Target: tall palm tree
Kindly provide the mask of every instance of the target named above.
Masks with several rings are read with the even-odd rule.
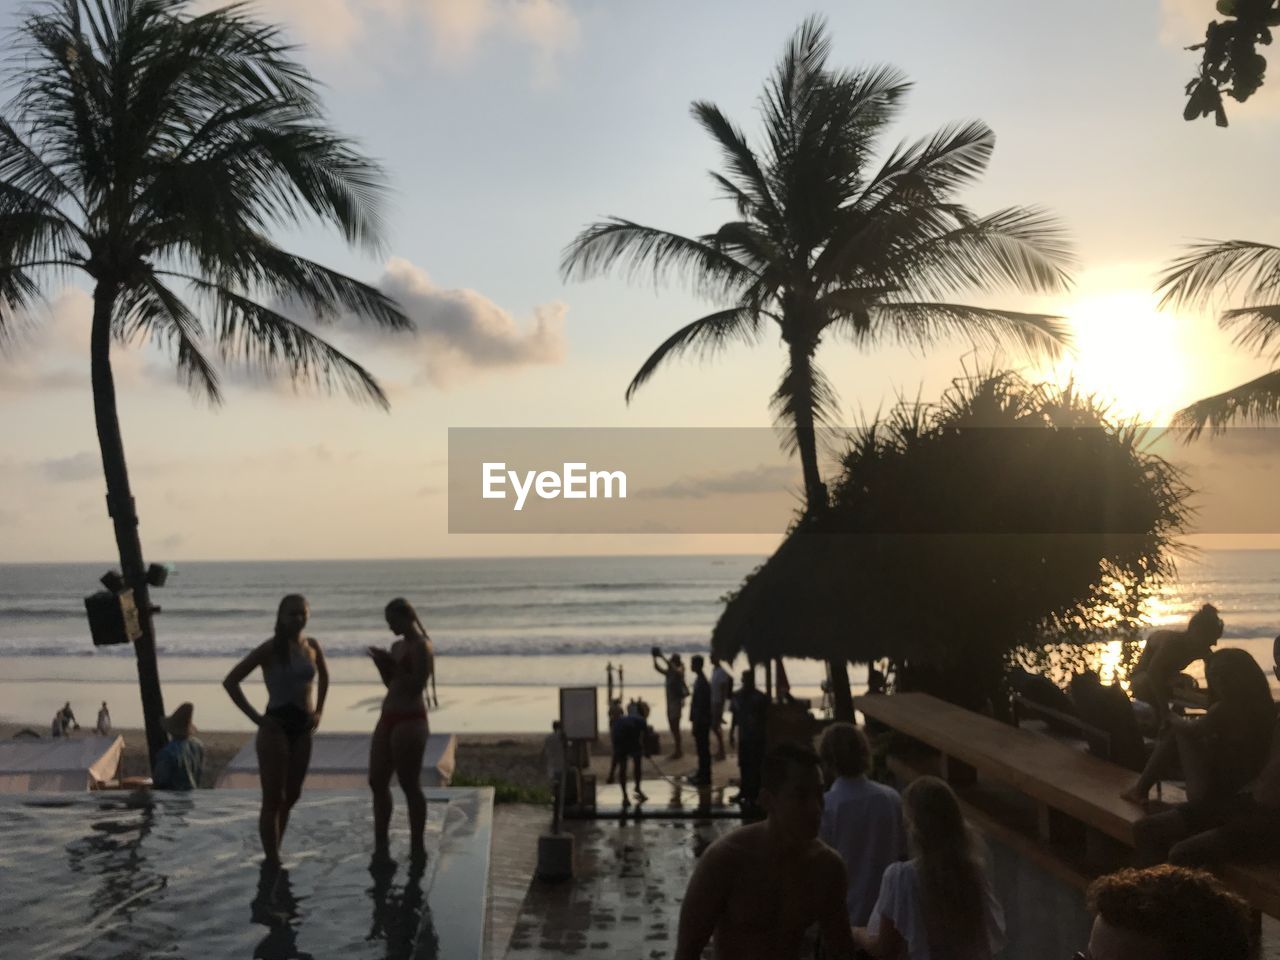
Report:
[[[771,320],[787,349],[788,365],[773,396],[773,408],[802,464],[806,514],[824,509],[828,498],[820,471],[816,428],[835,411],[835,393],[814,360],[823,337],[842,337],[866,348],[888,340],[923,347],[957,333],[987,347],[1011,342],[1032,352],[1054,355],[1067,343],[1067,329],[1059,317],[954,303],[955,294],[1001,290],[1056,292],[1068,287],[1071,258],[1064,233],[1055,220],[1036,208],[1010,207],[979,217],[956,201],[956,194],[985,171],[995,141],[992,132],[980,122],[953,125],[917,143],[899,145],[876,165],[875,150],[910,86],[902,74],[886,66],[850,71],[828,68],[830,44],[822,18],[808,19],[791,38],[760,100],[764,137],[758,148],[713,103],[694,102],[691,113],[719,146],[726,168],[710,175],[738,214],[709,234],[690,237],[616,217],[587,226],[564,251],[561,270],[566,278],[592,278],[618,266],[632,276],[649,269],[658,282],[676,273],[719,308],[671,334],[641,366],[626,391],[628,401],[665,361],[691,350],[711,354],[732,341],[758,342]],[[837,683],[846,675],[839,664]]]
[[[1190,246],[1184,256],[1173,262],[1158,282],[1158,292],[1163,292],[1160,307],[1209,306],[1219,291],[1228,294],[1241,293],[1245,305],[1221,312],[1220,328],[1235,331],[1235,345],[1250,349],[1280,366],[1280,247],[1249,241],[1204,242]],[[1187,428],[1189,440],[1198,436],[1207,427],[1216,433],[1237,422],[1280,422],[1280,367],[1232,389],[1195,402],[1174,415],[1174,425]]]
[[[373,251],[380,247],[378,202],[385,188],[381,170],[327,125],[313,78],[296,61],[276,28],[258,22],[239,4],[193,17],[185,0],[54,0],[29,11],[11,47],[11,79],[17,89],[0,117],[0,333],[36,303],[49,284],[80,274],[92,285],[91,380],[108,503],[126,585],[134,590],[143,636],[135,645],[151,760],[166,740],[146,571],[117,412],[110,344],[153,340],[169,346],[186,386],[215,404],[221,400],[218,370],[208,351],[268,373],[285,372],[296,382],[337,389],[386,407],[387,399],[369,372],[281,311],[284,303],[300,306],[321,320],[348,313],[394,329],[410,325],[396,304],[375,289],[278,247],[268,231],[314,219],[336,226],[348,242]]]

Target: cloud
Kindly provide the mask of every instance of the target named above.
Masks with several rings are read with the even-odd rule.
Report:
[[[554,82],[560,58],[577,46],[581,31],[579,22],[566,0],[261,0],[259,6],[267,19],[278,19],[290,24],[303,42],[324,54],[345,56],[371,49],[374,26],[392,37],[417,40],[420,32],[440,64],[454,68],[465,65],[486,41],[499,38],[526,48],[531,52],[535,80],[542,84]],[[206,0],[199,9],[211,9],[224,4],[225,0]]]
[[[437,286],[425,271],[406,260],[393,257],[377,286],[386,294],[396,299],[418,328],[415,337],[422,381],[445,388],[477,372],[562,363],[565,353],[564,318],[568,307],[558,300],[534,308],[532,323],[522,329],[510,313],[479,293],[468,289],[448,289]],[[356,337],[382,344],[394,342],[398,353],[404,354],[405,334],[360,327]]]
[[[787,491],[796,481],[796,471],[791,465],[772,465],[760,464],[753,468],[733,472],[704,475],[699,477],[683,478],[665,486],[646,491],[645,496],[670,499],[701,499],[714,496],[765,493],[779,493]]]
[[[89,451],[83,451],[66,457],[52,458],[39,462],[38,467],[44,477],[55,482],[78,482],[102,476],[102,463],[99,456]]]

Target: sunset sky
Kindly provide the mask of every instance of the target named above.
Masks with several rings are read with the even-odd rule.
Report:
[[[1186,242],[1198,238],[1280,240],[1274,164],[1280,148],[1280,77],[1246,105],[1232,105],[1230,129],[1182,121],[1182,88],[1197,60],[1182,48],[1202,36],[1212,0],[1090,0],[1055,6],[1012,0],[816,4],[788,0],[620,3],[555,0],[261,0],[262,16],[284,23],[305,47],[304,60],[327,86],[332,121],[385,163],[395,189],[387,211],[389,253],[382,262],[354,256],[337,238],[309,233],[288,239],[293,249],[375,283],[399,298],[421,328],[417,338],[394,340],[341,330],[334,338],[380,376],[392,400],[391,413],[228,376],[227,404],[214,411],[179,388],[167,357],[147,346],[115,352],[122,423],[147,553],[152,560],[427,556],[497,554],[765,551],[776,537],[674,536],[579,537],[447,535],[447,429],[452,426],[764,426],[784,355],[776,341],[731,349],[713,363],[682,362],[658,374],[627,406],[622,393],[635,369],[670,332],[707,310],[686,294],[608,279],[566,286],[557,275],[561,249],[589,220],[617,215],[686,233],[706,232],[733,215],[706,174],[719,158],[687,110],[692,99],[710,99],[754,132],[756,96],[792,30],[814,10],[827,15],[837,65],[892,63],[913,78],[915,90],[883,149],[955,121],[982,118],[998,135],[987,178],[963,198],[979,213],[1010,204],[1043,204],[1068,226],[1081,264],[1074,293],[1051,301],[1006,297],[986,303],[1062,312],[1076,325],[1078,354],[1052,370],[1035,370],[1020,355],[1003,358],[1030,373],[1077,380],[1114,400],[1118,411],[1160,422],[1183,404],[1257,375],[1268,366],[1233,348],[1210,315],[1157,313],[1153,278]],[[54,289],[37,330],[0,362],[0,562],[100,559],[114,554],[88,388],[88,295],[82,288]],[[819,354],[848,422],[888,405],[899,393],[933,398],[964,366],[991,360],[957,341],[922,356],[891,348],[868,354],[831,342]],[[21,3],[0,0],[0,25],[14,27]]]

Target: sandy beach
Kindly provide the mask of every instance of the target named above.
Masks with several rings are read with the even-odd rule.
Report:
[[[546,735],[524,732],[459,734],[457,746],[455,776],[469,781],[501,782],[524,788],[542,789],[547,783],[541,752]],[[201,787],[212,788],[221,772],[241,748],[252,739],[253,734],[245,731],[208,731],[201,729],[197,735],[206,748],[206,762]],[[140,729],[123,728],[112,731],[125,737],[121,776],[149,776],[144,732]],[[685,742],[686,753],[680,760],[660,759],[662,770],[670,776],[684,776],[696,768],[691,739],[686,731]],[[592,750],[592,767],[602,784],[607,774],[609,763],[607,738],[602,738]],[[0,740],[9,739],[24,728],[48,735],[44,724],[0,722]],[[724,778],[737,773],[732,754],[729,761],[714,765]],[[670,749],[669,733],[662,737],[664,750]],[[74,737],[91,731],[83,730],[70,734]]]

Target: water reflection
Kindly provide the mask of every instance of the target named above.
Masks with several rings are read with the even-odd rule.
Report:
[[[171,931],[162,923],[148,914],[146,909],[163,898],[168,879],[144,850],[144,842],[156,826],[156,811],[146,792],[127,797],[122,801],[102,805],[100,809],[120,813],[110,818],[89,821],[89,834],[66,845],[70,873],[95,875],[101,880],[89,893],[90,921],[96,924],[126,925],[128,939],[139,945],[155,945],[165,942]]]
[[[298,950],[297,943],[301,917],[300,900],[294,896],[287,867],[264,863],[261,867],[256,895],[251,905],[251,922],[270,928],[267,936],[256,945],[253,954],[254,960],[313,960],[312,954]]]
[[[373,904],[371,928],[367,940],[385,940],[387,960],[434,960],[438,957],[439,943],[430,910],[426,904],[423,883],[428,862],[425,858],[411,860],[403,886],[396,886],[394,879],[399,867],[392,859],[375,857],[368,868],[374,885],[368,891]]]

